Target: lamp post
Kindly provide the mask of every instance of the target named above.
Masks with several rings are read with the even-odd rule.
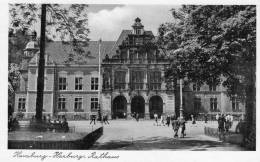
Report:
[[[180,113],[180,119],[183,119],[183,100],[182,89],[183,79],[182,79],[180,74],[179,75],[180,92],[180,111],[179,109]],[[181,69],[181,65],[178,67],[181,74],[182,67]]]
[[[183,102],[182,89],[182,85],[183,79],[180,78],[180,119],[183,119]]]

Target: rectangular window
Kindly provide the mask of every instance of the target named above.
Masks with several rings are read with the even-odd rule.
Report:
[[[91,90],[98,90],[98,77],[92,77],[91,80]]]
[[[76,77],[75,80],[75,90],[82,90],[83,84],[82,82],[83,78],[81,77]]]
[[[143,38],[136,38],[136,45],[142,45],[143,43]]]
[[[210,98],[210,107],[211,111],[217,111],[217,98]]]
[[[98,98],[91,98],[91,111],[94,111],[98,109]]]
[[[136,90],[140,90],[143,89],[144,79],[144,71],[132,71],[132,75],[131,79],[132,83],[132,88]]]
[[[67,88],[67,78],[65,77],[59,77],[59,90],[66,90]]]
[[[59,98],[58,99],[58,110],[65,110],[66,108],[66,98],[62,97],[61,97]]]
[[[194,83],[193,86],[193,91],[200,91],[200,84],[196,83]]]
[[[82,110],[82,99],[83,101],[82,97],[77,97],[76,99],[75,97],[74,106],[74,110]]]
[[[138,35],[142,34],[141,33],[141,29],[135,29],[135,33]]]
[[[150,81],[150,85],[149,89],[152,90],[160,90],[161,88],[161,72],[159,71],[152,71],[154,72],[150,72],[150,78],[149,76]]]
[[[239,111],[239,99],[235,97],[232,97],[232,111]]]
[[[201,98],[195,97],[194,100],[194,111],[198,113],[200,111],[201,107]]]
[[[18,111],[25,111],[25,109],[26,99],[24,98],[19,98],[18,101]]]
[[[209,84],[209,91],[216,91],[216,86],[217,86],[215,82],[213,82]]]
[[[116,71],[115,74],[116,78],[115,76],[114,83],[115,81],[114,85],[115,89],[125,89],[125,84],[126,84],[125,80],[126,76],[126,72],[124,71]]]

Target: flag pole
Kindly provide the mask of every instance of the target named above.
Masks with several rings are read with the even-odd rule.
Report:
[[[98,101],[99,115],[98,113],[101,123],[102,123],[101,107],[100,101],[101,97],[100,98],[101,88],[101,43],[102,41],[100,37],[99,44],[99,52],[98,50],[99,56],[99,72],[98,76],[99,74],[98,81]]]

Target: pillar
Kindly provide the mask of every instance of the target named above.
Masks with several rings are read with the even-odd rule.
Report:
[[[144,118],[146,119],[150,119],[149,107],[149,103],[146,102],[145,105],[145,113]]]
[[[127,103],[127,118],[130,119],[131,117],[131,103]]]

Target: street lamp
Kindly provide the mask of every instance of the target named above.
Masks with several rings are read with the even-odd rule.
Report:
[[[179,73],[179,77],[180,91],[180,111],[179,109],[180,113],[180,119],[183,119],[183,103],[182,88],[183,80],[180,75]],[[182,69],[181,66],[182,65],[178,66],[179,71],[181,72]]]

